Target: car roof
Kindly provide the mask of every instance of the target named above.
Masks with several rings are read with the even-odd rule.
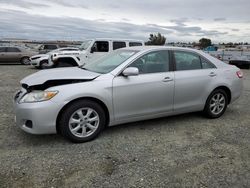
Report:
[[[133,47],[130,47],[118,49],[119,50],[132,50],[140,52],[140,54],[145,52],[149,52],[153,50],[176,50],[188,52],[192,52],[202,56],[211,61],[217,66],[215,67],[223,67],[227,66],[227,64],[221,61],[216,58],[215,58],[207,53],[206,53],[201,50],[199,50],[191,48],[180,47],[162,46],[137,46]]]
[[[133,47],[122,48],[124,49],[131,50],[142,51],[146,51],[155,50],[153,49],[158,50],[181,50],[193,52],[200,52],[200,50],[198,50],[190,48],[180,47],[164,46],[135,46]]]

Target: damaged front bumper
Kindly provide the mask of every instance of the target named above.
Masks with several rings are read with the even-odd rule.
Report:
[[[16,125],[26,132],[33,134],[52,134],[56,133],[56,120],[60,110],[62,107],[61,105],[50,100],[50,101],[37,102],[31,103],[21,103],[17,102],[27,93],[23,88],[22,90],[18,92],[15,96],[14,101],[14,110],[16,115],[15,117]]]

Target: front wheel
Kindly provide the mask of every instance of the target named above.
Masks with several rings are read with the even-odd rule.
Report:
[[[225,91],[221,89],[216,89],[210,94],[206,102],[206,103],[205,107],[203,111],[207,117],[212,118],[217,118],[223,115],[227,107],[228,103],[228,97]]]
[[[92,101],[86,100],[80,100],[82,101],[77,101],[69,105],[63,112],[61,116],[61,118],[59,122],[59,127],[62,135],[73,142],[81,143],[84,142],[89,141],[97,137],[98,135],[105,126],[106,119],[104,110],[103,109],[99,104]]]
[[[39,69],[40,68],[41,69],[45,69],[50,68],[48,61],[49,60],[42,60],[40,63]]]

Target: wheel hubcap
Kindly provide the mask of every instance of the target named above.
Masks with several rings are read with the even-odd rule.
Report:
[[[218,93],[214,95],[211,99],[209,107],[210,107],[210,111],[215,115],[217,115],[221,113],[225,107],[226,103],[225,96],[223,94],[219,93]]]
[[[81,108],[74,112],[70,118],[69,123],[69,128],[72,134],[75,136],[82,138],[87,137],[93,134],[97,129],[99,125],[99,116],[97,112],[94,109],[90,108]]]

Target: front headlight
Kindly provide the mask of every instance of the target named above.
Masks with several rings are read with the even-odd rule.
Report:
[[[20,101],[18,102],[21,103],[27,103],[38,102],[50,100],[52,98],[59,92],[57,91],[35,91],[28,93],[22,97]]]

